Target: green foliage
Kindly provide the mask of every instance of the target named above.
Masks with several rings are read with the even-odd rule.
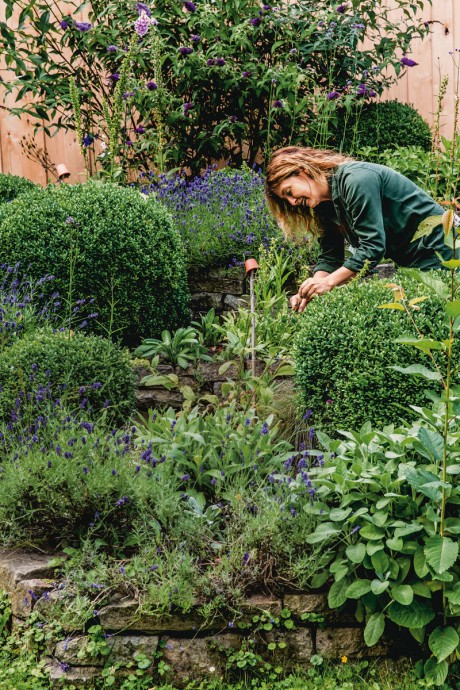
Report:
[[[314,426],[334,435],[336,429],[358,429],[367,419],[375,426],[382,427],[403,418],[414,418],[409,406],[423,404],[426,400],[427,381],[422,376],[410,378],[392,367],[423,366],[430,362],[429,355],[417,350],[413,352],[401,343],[395,343],[396,338],[403,336],[417,340],[417,334],[405,314],[402,305],[399,311],[378,308],[381,304],[393,302],[392,291],[386,286],[386,281],[372,279],[362,282],[354,282],[325,295],[309,304],[298,326],[299,333],[295,348],[296,374],[302,409],[309,408],[313,410]],[[429,299],[416,304],[412,314],[421,331],[432,338],[445,337],[445,316],[441,308],[441,298],[402,271],[393,280],[401,282],[411,299],[428,295]],[[439,271],[427,274],[430,278],[443,279],[447,290],[448,273]]]
[[[93,182],[86,184],[36,190],[22,195],[8,205],[8,213],[3,215],[0,227],[0,261],[13,262],[19,261],[33,280],[51,272],[54,276],[52,284],[44,286],[49,294],[57,290],[70,313],[68,317],[72,326],[70,304],[85,298],[94,298],[93,309],[98,318],[88,322],[88,328],[105,335],[119,334],[126,343],[138,343],[142,336],[159,334],[163,328],[175,328],[188,320],[188,294],[181,241],[170,216],[161,204],[150,198],[146,200],[137,190]]]
[[[192,363],[202,360],[211,361],[210,357],[206,355],[206,348],[199,343],[197,331],[191,327],[177,329],[173,335],[168,331],[163,331],[161,335],[161,340],[152,338],[146,339],[134,352],[135,356],[150,358],[158,356],[168,363],[186,369]]]
[[[212,160],[227,158],[239,166],[244,158],[252,164],[260,150],[287,143],[304,143],[307,129],[318,142],[323,140],[330,113],[335,109],[335,101],[326,97],[333,89],[347,107],[373,93],[380,93],[403,69],[399,56],[409,51],[412,39],[425,36],[429,28],[414,19],[424,0],[397,0],[399,21],[383,2],[352,0],[341,13],[324,0],[304,0],[261,9],[256,0],[222,1],[210,4],[197,3],[194,11],[184,11],[183,6],[160,0],[151,11],[158,22],[136,46],[127,76],[124,45],[129,43],[137,13],[135,4],[86,2],[90,25],[82,31],[74,20],[78,4],[73,0],[64,0],[58,16],[52,15],[47,1],[5,0],[6,21],[1,24],[0,48],[16,78],[6,84],[7,92],[16,93],[15,102],[28,95],[27,104],[10,108],[14,114],[28,113],[45,122],[46,130],[73,127],[69,90],[73,76],[80,90],[82,133],[112,135],[115,121],[128,124],[121,154],[125,164],[139,166],[156,158],[161,170],[167,157],[168,166],[198,169]],[[125,89],[116,88],[106,75],[117,74]],[[122,103],[118,97],[120,92],[129,94]],[[104,165],[112,160],[105,155]],[[60,60],[64,52],[69,59]]]
[[[0,174],[0,204],[2,204],[10,202],[18,196],[28,191],[37,187],[32,181],[22,177],[9,174]]]
[[[359,108],[349,111],[342,109],[337,110],[338,121],[337,128],[332,145],[353,154],[361,148],[369,146],[374,147],[378,152],[391,151],[399,147],[417,147],[426,152],[430,152],[432,144],[431,130],[428,124],[415,108],[407,104],[394,100],[372,103],[365,103]]]
[[[455,620],[458,615],[458,546],[460,489],[456,453],[460,436],[460,429],[457,418],[450,419],[447,440],[446,472],[443,468],[443,448],[444,416],[442,403],[431,409],[417,408],[419,419],[414,424],[396,428],[389,426],[383,431],[374,431],[368,422],[357,432],[341,431],[342,440],[333,440],[319,431],[319,440],[330,454],[324,464],[309,470],[318,501],[313,508],[321,516],[316,530],[306,538],[307,543],[328,546],[334,550],[325,569],[334,578],[328,597],[330,608],[339,608],[349,600],[356,600],[356,618],[365,623],[364,638],[369,647],[376,644],[390,621],[407,629],[419,643],[429,634],[429,648],[440,665],[458,647],[459,641]],[[434,680],[430,662],[425,663],[425,674]],[[435,673],[443,675],[440,684],[446,679],[448,664],[442,672],[440,666]],[[445,508],[440,500],[445,492]]]
[[[104,338],[76,333],[71,335],[67,332],[52,332],[47,328],[15,341],[0,357],[0,379],[2,383],[2,393],[0,401],[0,420],[9,420],[14,409],[18,410],[17,400],[19,400],[22,414],[27,415],[34,402],[50,394],[65,398],[69,405],[89,407],[95,416],[105,407],[110,420],[125,422],[134,408],[134,379],[127,355],[119,346]]]

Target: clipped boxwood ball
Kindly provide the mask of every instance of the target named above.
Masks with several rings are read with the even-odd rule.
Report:
[[[431,150],[432,140],[430,127],[416,109],[409,105],[394,100],[390,101],[365,103],[357,112],[348,113],[342,108],[337,111],[338,118],[337,131],[331,144],[336,147],[348,152],[353,153],[362,147],[376,147],[378,151],[393,150],[399,146],[418,146],[427,151]]]
[[[56,332],[46,329],[20,339],[2,353],[0,360],[0,379],[2,387],[0,394],[0,420],[9,421],[17,399],[22,400],[20,409],[34,404],[38,397],[38,402],[45,397],[60,398],[72,407],[78,408],[81,403],[85,409],[92,407],[94,416],[106,408],[109,420],[121,424],[126,423],[135,406],[134,392],[135,388],[134,376],[127,352],[111,341],[99,336],[80,333]],[[50,396],[42,390],[50,387]],[[27,401],[27,393],[32,394]]]
[[[99,316],[89,321],[88,328],[102,335],[110,334],[130,345],[137,345],[143,338],[159,336],[164,329],[173,330],[189,321],[188,290],[182,243],[171,216],[161,203],[152,198],[146,198],[134,189],[93,182],[80,185],[64,185],[33,190],[12,201],[6,214],[0,217],[0,263],[13,264],[18,261],[31,279],[38,279],[47,274],[53,274],[56,278],[45,286],[50,294],[57,290],[62,301],[68,298],[70,280],[72,276],[71,300],[73,304],[82,299],[95,298],[89,310]]]
[[[429,402],[424,391],[431,388],[440,393],[437,382],[431,382],[420,376],[407,375],[393,370],[392,365],[406,367],[412,364],[421,364],[432,370],[431,358],[414,347],[395,343],[395,338],[405,335],[417,336],[405,312],[377,308],[381,304],[393,302],[393,293],[386,285],[387,281],[374,278],[361,282],[355,281],[312,300],[299,320],[299,332],[295,347],[296,377],[300,404],[299,413],[303,415],[310,408],[313,413],[311,420],[312,425],[336,437],[336,430],[358,430],[368,420],[378,428],[413,417],[409,405],[425,405]],[[420,310],[412,313],[422,333],[428,336],[446,338],[445,314],[440,301],[433,292],[407,276],[397,273],[392,281],[403,285],[408,298],[430,295],[429,299],[419,304]],[[449,278],[449,272],[434,271],[436,278]]]
[[[14,199],[25,192],[38,187],[38,186],[28,179],[10,174],[0,174],[0,204],[11,202]]]

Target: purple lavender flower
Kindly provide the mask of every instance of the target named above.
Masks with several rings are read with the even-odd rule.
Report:
[[[181,481],[187,482],[185,481],[188,481],[190,479],[190,475],[188,474],[184,474],[183,476],[182,474]]]
[[[179,49],[179,53],[184,56],[189,54],[193,52],[193,48],[185,46],[181,46]]]
[[[193,13],[194,12],[195,12],[197,8],[195,4],[191,1],[190,0],[186,0],[183,5],[186,10]]]
[[[149,81],[146,83],[146,87],[149,91],[153,91],[157,89],[158,88],[157,84],[153,81]]]
[[[224,66],[226,63],[225,59],[221,57],[220,57],[216,59],[216,65],[219,66]]]
[[[143,13],[144,13],[149,17],[151,16],[151,12],[147,4],[141,2],[137,2],[136,9],[138,13],[139,16]]]
[[[273,108],[283,108],[283,101],[279,99],[275,99],[273,102]]]
[[[140,125],[136,127],[134,131],[138,134],[144,134],[145,132],[145,128],[142,126]]]
[[[206,63],[208,66],[212,66],[216,64],[216,62],[214,58],[209,58],[206,62]]]
[[[250,556],[249,552],[245,552],[245,553],[242,560],[244,566],[245,565],[249,562]]]
[[[75,22],[74,20],[74,27],[80,32],[85,32],[89,31],[92,27],[92,24],[87,22]]]
[[[109,74],[109,79],[115,82],[119,81],[120,77],[120,74],[118,73],[114,73],[110,75]]]
[[[142,38],[147,34],[150,28],[151,22],[147,13],[143,9],[138,18],[134,23],[134,28],[138,36]]]
[[[119,569],[119,571],[121,574],[125,574],[125,569],[122,565]]]
[[[94,137],[90,134],[86,134],[82,139],[82,146],[86,148],[90,146],[93,142],[94,141]]]
[[[69,27],[69,23],[65,20],[61,20],[60,23],[61,28],[64,30],[65,30]]]
[[[267,422],[264,422],[262,426],[261,431],[260,430],[261,435],[267,435],[269,432],[269,427]]]
[[[118,50],[117,46],[113,45],[109,45],[107,48],[107,52],[112,53],[112,52],[116,52]]]
[[[346,2],[340,5],[336,8],[336,12],[342,14],[347,10],[349,6],[348,2]]]
[[[195,43],[198,43],[200,40],[200,35],[194,34],[196,35],[191,35],[191,41]]]
[[[257,17],[250,19],[249,22],[252,26],[257,27],[261,24],[262,21],[260,17]]]
[[[194,104],[191,102],[187,102],[183,104],[183,108],[184,114],[185,115],[192,109]]]
[[[340,97],[340,94],[336,91],[331,91],[326,95],[327,100],[334,100]]]
[[[419,64],[418,63],[411,59],[405,56],[403,56],[399,62],[405,66],[410,67],[416,66]]]

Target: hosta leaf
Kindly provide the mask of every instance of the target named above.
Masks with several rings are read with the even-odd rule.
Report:
[[[447,537],[442,537],[439,535],[434,535],[428,539],[425,545],[424,552],[428,563],[435,572],[440,575],[453,566],[457,559],[459,550],[458,543],[453,541]]]
[[[349,560],[353,563],[360,563],[363,561],[366,554],[366,547],[362,542],[357,544],[353,544],[348,546],[346,550],[346,554]]]
[[[454,650],[456,650],[459,644],[459,635],[453,627],[443,627],[439,626],[434,630],[433,630],[429,637],[428,644],[430,649],[437,659],[440,662],[447,658]]]
[[[382,581],[377,579],[373,579],[371,583],[371,592],[377,596],[381,594],[388,589],[389,585],[389,581]]]
[[[434,685],[438,686],[442,686],[447,677],[449,668],[448,662],[444,660],[439,663],[435,657],[430,657],[426,662],[424,666],[424,675],[426,679],[432,681]]]
[[[403,627],[412,628],[420,628],[426,626],[435,617],[435,613],[427,602],[414,599],[410,605],[406,606],[395,601],[391,603],[388,609],[388,617],[395,623]]]
[[[367,646],[372,646],[376,644],[382,635],[384,631],[385,625],[385,618],[383,612],[379,612],[371,615],[366,624],[364,632],[364,639]]]
[[[433,371],[422,365],[417,364],[406,367],[402,367],[395,365],[388,367],[403,374],[414,375],[418,375],[423,377],[429,380],[441,380],[441,375],[437,371]]]

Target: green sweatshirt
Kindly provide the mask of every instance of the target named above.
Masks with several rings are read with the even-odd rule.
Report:
[[[427,194],[407,178],[385,166],[357,161],[342,164],[337,167],[329,180],[333,200],[319,204],[315,211],[325,231],[320,237],[320,256],[314,270],[332,272],[343,266],[354,272],[359,272],[367,259],[371,269],[384,258],[392,259],[397,265],[415,267],[425,270],[441,267],[435,252],[439,252],[446,260],[452,257],[452,252],[444,243],[444,236],[441,223],[431,234],[411,243],[411,240],[421,221],[430,216],[443,214],[445,210]],[[355,248],[354,254],[345,260],[345,241]]]

